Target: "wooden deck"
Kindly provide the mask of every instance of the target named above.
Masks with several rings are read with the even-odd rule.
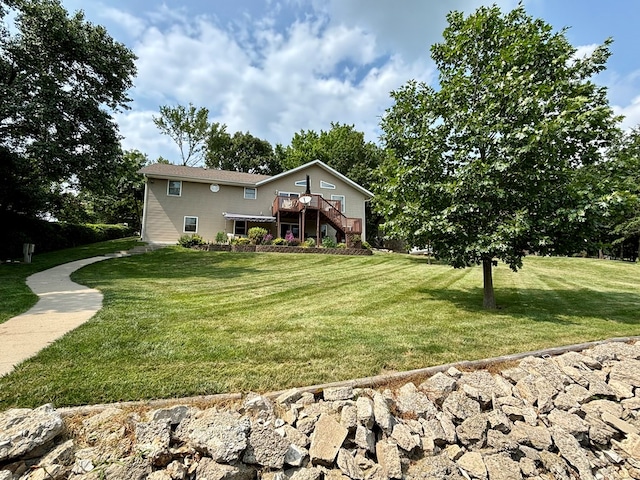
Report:
[[[311,202],[305,205],[301,202],[299,198],[285,197],[278,196],[274,200],[272,208],[272,215],[279,218],[282,213],[286,214],[297,213],[305,216],[309,213],[317,214],[318,220],[323,219],[328,223],[345,235],[350,234],[362,234],[362,219],[346,217],[341,211],[341,202],[338,200],[326,200],[321,195],[311,194]]]

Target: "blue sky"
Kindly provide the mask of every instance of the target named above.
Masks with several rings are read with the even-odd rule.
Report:
[[[504,10],[516,7],[516,0],[488,2],[477,0],[153,0],[61,0],[69,12],[82,9],[91,22],[104,25],[112,36],[132,49],[139,58],[131,110],[116,115],[126,149],[139,149],[154,159],[161,155],[171,160],[179,158],[171,139],[160,135],[152,120],[161,105],[192,104],[210,109],[210,120],[227,124],[229,132],[247,131],[272,143],[288,144],[295,132],[303,129],[328,130],[332,121],[351,124],[366,135],[367,140],[378,141],[378,119],[391,104],[389,92],[413,78],[435,84],[437,75],[429,56],[429,46],[439,40],[446,23],[446,14],[451,8],[472,13],[478,6],[496,3]],[[524,0],[529,15],[542,18],[558,30],[568,26],[568,39],[581,53],[590,51],[608,37],[614,38],[608,69],[596,79],[609,88],[609,99],[616,112],[625,116],[624,128],[640,125],[640,35],[639,30],[640,0]]]

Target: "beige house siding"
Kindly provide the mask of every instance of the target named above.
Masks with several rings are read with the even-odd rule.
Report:
[[[154,165],[152,171],[146,172],[147,180],[146,201],[143,222],[142,240],[157,243],[177,243],[179,237],[184,234],[184,217],[189,216],[198,218],[197,233],[207,241],[214,241],[218,232],[234,233],[234,221],[225,219],[223,213],[263,216],[271,216],[274,199],[279,192],[305,193],[305,186],[295,186],[295,181],[304,181],[309,174],[312,193],[321,195],[329,201],[332,195],[345,195],[345,216],[362,219],[364,230],[365,208],[364,203],[369,197],[345,181],[319,166],[315,164],[301,170],[271,178],[255,176],[259,186],[247,183],[245,187],[256,188],[256,199],[244,199],[245,186],[236,184],[230,185],[213,179],[203,178],[176,177],[172,170],[170,176],[172,180],[182,179],[182,188],[180,197],[167,195],[169,179],[163,176],[162,166]],[[260,226],[268,229],[274,236],[278,236],[275,223],[249,223],[247,227]],[[307,234],[315,235],[316,225],[307,225]],[[335,189],[321,188],[321,180],[334,185]],[[212,192],[209,187],[213,182],[220,186],[218,192]],[[199,174],[215,175],[217,172],[193,171]],[[190,172],[179,166],[180,175]],[[331,235],[336,233],[330,228]]]
[[[244,187],[225,185],[221,185],[218,192],[211,192],[209,188],[210,184],[182,181],[182,192],[180,197],[166,195],[168,179],[152,178],[148,180],[147,203],[143,233],[143,240],[159,243],[177,243],[178,238],[184,234],[184,216],[191,216],[198,217],[197,233],[208,241],[214,241],[218,231],[233,232],[234,222],[224,219],[223,212],[259,215],[271,215],[271,204],[274,198],[261,198],[260,191],[256,200],[244,199]]]

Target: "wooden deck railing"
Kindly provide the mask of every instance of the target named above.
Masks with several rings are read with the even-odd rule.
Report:
[[[358,218],[350,218],[345,216],[341,211],[341,202],[338,200],[326,200],[321,196],[316,194],[312,194],[310,203],[306,205],[307,209],[319,211],[333,226],[339,229],[346,234],[351,233],[358,234],[362,234],[362,220]],[[273,202],[272,213],[274,216],[279,212],[287,212],[300,213],[306,206],[298,198],[277,196]]]

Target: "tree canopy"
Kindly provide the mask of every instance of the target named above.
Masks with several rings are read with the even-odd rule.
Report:
[[[456,268],[483,264],[484,280],[484,307],[496,308],[491,270],[496,259],[504,261],[515,271],[520,268],[526,252],[563,252],[576,247],[585,219],[598,207],[591,188],[578,173],[584,167],[598,161],[604,150],[617,135],[616,120],[606,98],[606,90],[592,82],[593,75],[605,69],[611,41],[607,40],[589,56],[576,58],[576,49],[568,42],[564,31],[554,32],[551,25],[527,15],[522,4],[504,15],[498,7],[482,7],[466,18],[461,12],[450,12],[442,41],[430,49],[439,73],[438,89],[412,80],[392,94],[394,105],[387,110],[381,122],[382,140],[391,153],[379,171],[381,180],[376,187],[378,209],[386,219],[385,229],[391,235],[407,238],[412,245],[429,248]]]
[[[169,136],[176,144],[180,151],[182,166],[194,166],[203,162],[205,156],[210,129],[208,118],[209,111],[206,107],[196,108],[191,102],[188,107],[181,105],[173,107],[167,106],[159,106],[160,116],[153,118],[154,123],[162,134]]]
[[[362,132],[357,131],[353,125],[342,124],[338,122],[331,122],[331,128],[327,131],[321,130],[319,134],[313,130],[301,131],[294,134],[289,146],[276,145],[276,155],[284,171],[315,160],[320,160],[367,189],[371,187],[372,173],[381,163],[383,156],[383,152],[376,144],[366,141]]]
[[[58,194],[60,184],[91,186],[100,184],[118,161],[120,148],[118,129],[111,116],[111,112],[124,109],[130,100],[126,95],[136,71],[134,54],[122,44],[113,40],[104,28],[86,21],[81,11],[70,16],[57,0],[0,0],[0,158],[0,179],[4,186],[0,191],[0,212],[7,214],[40,214],[47,211]]]
[[[213,123],[210,128],[209,136],[207,141],[206,164],[209,168],[216,168],[226,170],[269,175],[274,175],[282,172],[282,167],[277,163],[272,145],[266,140],[258,138],[247,132],[236,132],[232,135],[226,132],[226,124]]]

